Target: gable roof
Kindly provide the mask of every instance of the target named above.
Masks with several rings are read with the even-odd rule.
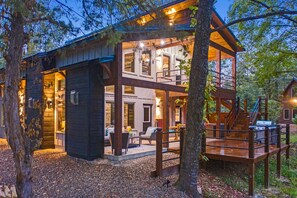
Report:
[[[297,84],[297,78],[295,77],[293,77],[293,79],[291,81],[284,90],[283,95],[284,95],[293,84],[295,81]]]
[[[134,16],[126,20],[116,23],[111,26],[106,27],[92,32],[83,36],[70,40],[65,42],[65,45],[49,51],[48,50],[47,54],[51,54],[59,50],[65,49],[65,48],[69,47],[74,44],[79,44],[82,42],[86,42],[91,41],[95,39],[103,39],[99,37],[99,36],[108,30],[113,29],[116,31],[124,33],[133,33],[126,30],[128,29],[123,26],[131,21],[133,21],[150,14],[145,12],[142,16]],[[244,48],[238,45],[239,41],[228,27],[224,29],[213,33],[220,36],[216,36],[222,38],[226,42],[228,47],[233,51],[236,52],[240,51],[244,51]],[[196,5],[197,0],[163,0],[161,6],[158,8],[164,10],[177,6],[181,10],[187,10],[190,5]],[[213,20],[211,25],[215,28],[224,25],[224,21],[222,19],[215,10],[213,10],[212,16]],[[176,31],[194,31],[194,27],[192,27],[190,23],[185,24],[176,24],[173,26]],[[154,27],[143,28],[142,32],[158,31],[158,28]],[[41,53],[36,53],[38,54],[31,55],[24,58],[25,60],[31,57],[37,55]]]

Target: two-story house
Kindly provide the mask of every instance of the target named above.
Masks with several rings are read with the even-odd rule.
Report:
[[[106,127],[113,125],[115,129],[115,155],[122,155],[121,142],[122,128],[128,126],[139,131],[143,131],[149,126],[160,126],[165,131],[179,123],[185,124],[186,105],[176,102],[178,98],[183,101],[187,98],[185,83],[188,79],[186,74],[180,67],[180,63],[191,58],[193,50],[193,33],[194,29],[191,25],[191,11],[188,6],[195,5],[196,0],[179,1],[164,4],[162,8],[164,13],[168,18],[168,28],[171,28],[171,36],[147,34],[158,29],[148,28],[141,31],[126,31],[124,27],[126,23],[115,24],[115,30],[124,34],[123,41],[114,46],[107,45],[107,38],[98,36],[105,30],[100,30],[68,42],[63,47],[24,58],[26,69],[22,84],[23,90],[20,94],[23,99],[22,111],[25,112],[27,126],[33,119],[40,118],[42,129],[42,148],[53,148],[57,146],[64,146],[66,151],[69,155],[90,160],[104,156],[104,139]],[[227,27],[226,29],[212,32],[209,50],[209,72],[216,89],[213,94],[217,106],[209,119],[219,126],[223,123],[227,112],[222,112],[230,109],[235,102],[236,94],[236,54],[244,49],[238,45],[238,40]],[[214,10],[212,14],[212,27],[217,27],[223,25],[223,21]],[[149,25],[150,17],[146,15],[134,20],[140,26]],[[189,34],[183,40],[179,40],[172,32],[184,32]],[[186,50],[188,57],[184,56]]]

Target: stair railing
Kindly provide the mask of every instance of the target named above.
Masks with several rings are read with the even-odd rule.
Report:
[[[255,125],[256,122],[258,118],[261,113],[261,97],[259,97],[257,101],[256,101],[252,110],[250,113],[250,118],[249,122],[250,120],[250,125]]]
[[[238,116],[238,114],[240,111],[240,101],[239,96],[234,104],[233,104],[231,109],[225,118],[225,129],[228,130],[232,128]]]

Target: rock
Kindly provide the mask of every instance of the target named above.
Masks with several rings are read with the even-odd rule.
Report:
[[[12,198],[17,198],[17,195],[15,186],[12,186],[11,189]]]

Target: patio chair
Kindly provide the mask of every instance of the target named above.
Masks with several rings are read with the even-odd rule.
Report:
[[[125,133],[127,132],[123,133],[122,134],[122,149],[125,149],[125,154],[127,154],[129,142],[129,133]],[[114,133],[110,133],[110,141],[112,152],[113,155],[115,147],[114,141],[115,143],[114,138],[115,140],[114,136]]]
[[[148,127],[146,131],[147,132],[139,132],[139,142],[140,146],[142,144],[142,140],[148,140],[151,145],[151,141],[154,140],[156,140],[156,137],[157,127]]]

